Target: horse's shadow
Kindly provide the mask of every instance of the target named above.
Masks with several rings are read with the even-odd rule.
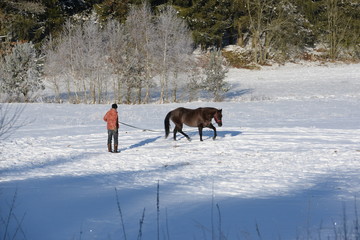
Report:
[[[160,138],[161,138],[161,136],[157,136],[157,137],[146,139],[143,140],[137,143],[133,144],[128,147],[127,147],[120,149],[120,152],[123,151],[132,149],[144,146],[145,145],[154,142]],[[217,137],[222,138],[228,136],[232,137],[240,135],[243,133],[240,131],[217,131]],[[203,132],[203,137],[212,138],[213,134],[213,131],[211,130],[207,130]],[[199,136],[199,135],[197,131],[192,131],[188,133],[192,140],[193,139],[197,137],[195,136]],[[179,139],[181,139],[185,137],[181,135],[178,135]]]
[[[217,131],[217,135],[220,137],[224,137],[228,135],[232,137],[237,136],[242,134],[244,132],[238,131]]]
[[[120,152],[123,151],[132,149],[140,147],[150,143],[154,142],[158,139],[162,137],[161,136],[157,136],[157,137],[146,139],[132,145],[131,145],[128,147],[120,149]]]
[[[233,137],[236,136],[243,134],[243,132],[239,131],[217,131],[217,138],[223,138],[227,136]],[[210,138],[214,137],[213,136],[213,131],[209,129],[205,130],[205,128],[203,132],[203,137]],[[193,139],[200,135],[199,134],[198,131],[190,131],[192,132],[188,132],[188,134],[191,138],[192,139]],[[185,137],[180,134],[179,133],[177,137],[180,139],[184,138]]]

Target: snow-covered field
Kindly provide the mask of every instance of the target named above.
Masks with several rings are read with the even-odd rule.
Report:
[[[121,154],[113,154],[106,152],[107,133],[102,118],[111,105],[27,104],[21,118],[29,123],[18,130],[8,139],[0,143],[0,215],[6,224],[13,196],[17,192],[14,214],[10,219],[9,237],[16,233],[15,224],[25,215],[15,239],[60,240],[83,239],[139,239],[140,221],[144,210],[145,215],[142,227],[142,239],[183,240],[198,239],[334,239],[346,233],[355,240],[355,199],[360,192],[360,64],[347,65],[335,64],[321,66],[301,64],[265,68],[260,71],[232,69],[226,79],[233,85],[224,102],[216,103],[204,101],[176,104],[119,105],[119,121],[154,131],[143,131],[122,125],[119,137]],[[204,141],[200,142],[196,128],[185,127],[185,131],[192,137],[191,143],[178,134],[178,141],[164,138],[163,121],[166,113],[179,106],[192,107],[211,106],[223,109],[223,127],[218,127],[218,138],[213,142],[211,130],[204,131]],[[157,187],[159,183],[159,229],[157,227]],[[119,205],[121,209],[126,237],[123,233]],[[0,229],[1,238],[5,230],[4,224]],[[344,218],[347,224],[344,228]]]

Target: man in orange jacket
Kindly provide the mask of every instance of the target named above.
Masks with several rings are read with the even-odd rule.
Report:
[[[112,104],[112,108],[107,112],[103,118],[107,123],[108,137],[107,146],[108,144],[108,151],[111,152],[112,152],[112,138],[114,138],[114,153],[117,153],[118,151],[118,130],[119,126],[118,119],[117,104],[113,103],[115,104]]]

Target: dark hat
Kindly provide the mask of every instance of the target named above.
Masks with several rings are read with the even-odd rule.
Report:
[[[117,109],[118,107],[116,103],[114,103],[113,105],[112,103],[112,108],[113,108]]]

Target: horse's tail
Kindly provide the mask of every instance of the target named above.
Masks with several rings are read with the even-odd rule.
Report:
[[[166,116],[164,120],[165,134],[165,138],[167,138],[170,132],[170,119],[172,111],[170,111]]]

